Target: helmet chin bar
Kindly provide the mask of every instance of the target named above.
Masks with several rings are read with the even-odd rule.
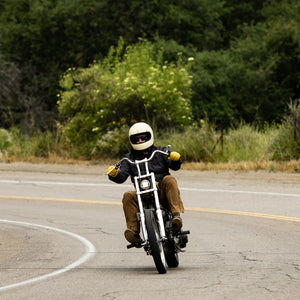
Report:
[[[153,139],[150,140],[139,144],[135,144],[131,143],[133,149],[137,151],[147,151],[149,147],[150,148],[153,144]]]

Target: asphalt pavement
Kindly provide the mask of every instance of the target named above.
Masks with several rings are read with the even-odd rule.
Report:
[[[182,170],[174,173],[178,181],[186,210],[183,216],[184,228],[191,231],[186,251],[179,254],[180,264],[177,269],[169,269],[166,275],[158,275],[151,257],[146,255],[143,249],[126,249],[127,244],[123,236],[125,225],[121,202],[123,192],[132,188],[130,181],[118,186],[108,181],[105,172],[107,166],[44,165],[18,164],[0,164],[0,199],[1,203],[0,218],[0,299],[164,299],[168,297],[175,299],[271,299],[299,299],[300,267],[300,175],[262,172],[203,172]]]

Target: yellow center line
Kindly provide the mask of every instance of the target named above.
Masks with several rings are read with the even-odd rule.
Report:
[[[195,211],[213,213],[239,215],[254,217],[264,218],[268,219],[281,220],[285,221],[300,222],[300,218],[294,217],[275,215],[260,213],[241,211],[227,210],[207,208],[191,207],[185,207],[185,210],[190,211]],[[122,205],[122,203],[120,202],[102,201],[92,200],[70,199],[59,198],[37,197],[15,196],[0,195],[0,199],[18,199],[27,200],[50,201],[62,202],[85,203],[91,204],[114,205]]]
[[[120,205],[123,203],[119,202],[101,201],[94,200],[90,200],[72,199],[57,198],[39,197],[35,197],[17,196],[6,196],[0,195],[0,199],[16,199],[29,200],[48,201],[64,202],[83,203],[97,204],[112,205]]]
[[[215,213],[224,214],[239,215],[262,218],[279,220],[296,222],[300,222],[300,218],[294,217],[275,215],[267,214],[263,213],[259,213],[243,211],[226,210],[216,209],[204,208],[190,207],[186,207],[185,210],[194,211],[204,212]]]

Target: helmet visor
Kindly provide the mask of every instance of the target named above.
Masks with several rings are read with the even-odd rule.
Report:
[[[139,144],[149,141],[151,138],[151,134],[148,132],[144,132],[146,133],[141,133],[134,135],[130,136],[130,140],[132,144]]]

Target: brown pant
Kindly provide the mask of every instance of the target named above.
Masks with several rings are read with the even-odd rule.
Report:
[[[172,175],[168,175],[164,177],[161,185],[160,196],[160,202],[162,206],[169,209],[173,213],[183,213],[184,209],[177,183],[176,179]],[[139,210],[138,205],[136,193],[135,191],[129,191],[124,193],[122,202],[123,204],[123,208],[125,216],[127,227],[132,230],[139,231],[139,223],[137,220],[137,214]]]

